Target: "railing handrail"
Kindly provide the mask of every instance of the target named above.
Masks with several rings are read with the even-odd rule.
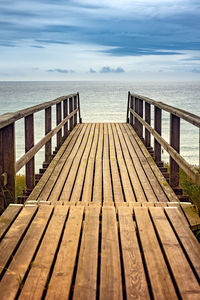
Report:
[[[152,99],[138,94],[132,93],[130,93],[130,96],[132,96],[141,100],[145,100],[144,101],[157,107],[181,118],[199,128],[200,128],[200,117],[196,115],[186,111],[164,103],[160,101],[157,101]]]
[[[78,93],[73,93],[75,94],[70,94],[66,96],[62,96],[53,100],[49,101],[39,104],[14,112],[7,113],[0,115],[0,129],[1,129],[9,125],[18,120],[26,117],[34,113],[41,111],[59,103],[60,103],[65,100],[73,97],[78,95]]]

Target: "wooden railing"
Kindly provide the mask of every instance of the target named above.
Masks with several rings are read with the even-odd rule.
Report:
[[[167,151],[170,156],[170,185],[174,188],[179,187],[179,167],[183,169],[183,170],[189,177],[195,183],[200,187],[200,173],[198,169],[188,163],[180,154],[180,118],[190,123],[199,128],[199,148],[200,146],[200,117],[197,116],[181,109],[178,109],[172,106],[151,99],[137,94],[131,94],[129,91],[128,95],[127,118],[127,123],[130,123],[134,128],[139,137],[143,140],[146,147],[149,148],[151,147],[151,133],[154,138],[154,158],[158,165],[161,160],[161,146]],[[170,115],[170,144],[165,141],[161,135],[162,114],[162,110],[168,112]],[[151,104],[154,108],[154,129],[151,125]],[[144,136],[143,135],[143,125],[145,129]],[[199,154],[199,161],[200,159],[200,152]]]
[[[26,190],[31,191],[35,185],[35,154],[45,145],[45,162],[48,166],[52,158],[52,137],[57,133],[56,145],[57,143],[56,149],[58,150],[70,132],[77,123],[77,115],[79,112],[79,121],[81,124],[79,92],[75,94],[71,94],[67,96],[60,97],[52,101],[47,102],[12,113],[7,113],[0,116],[0,166],[1,192],[6,190],[6,197],[8,202],[14,201],[15,197],[15,178],[16,174],[21,168],[25,166]],[[16,161],[15,133],[15,121],[24,118],[25,134],[25,154],[20,159]],[[34,114],[43,110],[45,113],[45,136],[36,144],[34,144]],[[56,127],[52,129],[52,106],[56,105]],[[62,133],[62,127],[64,127],[63,132],[63,136]]]

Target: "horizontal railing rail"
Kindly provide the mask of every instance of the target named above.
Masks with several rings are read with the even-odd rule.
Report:
[[[151,149],[151,133],[154,138],[154,158],[158,165],[161,161],[161,147],[163,147],[168,153],[170,157],[170,162],[169,166],[170,172],[170,182],[171,186],[175,189],[179,186],[179,167],[183,169],[184,171],[189,177],[195,183],[200,187],[200,168],[199,170],[192,165],[187,162],[180,154],[180,120],[182,119],[190,123],[198,128],[200,128],[200,117],[186,111],[174,107],[161,102],[156,101],[147,97],[132,93],[129,92],[128,95],[127,118],[127,123],[130,123],[134,128],[139,137],[143,140],[145,145],[146,145],[147,149]],[[170,112],[170,145],[162,136],[162,111]],[[151,125],[151,106],[155,107],[154,108],[154,129]],[[199,130],[199,149],[200,147],[200,129]],[[145,128],[145,133],[143,137],[143,127]],[[200,167],[200,152],[199,154],[199,169]]]
[[[53,158],[52,143],[52,137],[57,134],[56,143],[56,150],[58,150],[70,132],[77,123],[77,114],[79,117],[79,122],[82,123],[80,112],[80,104],[79,93],[75,93],[57,98],[57,99],[14,112],[0,115],[0,184],[1,189],[0,193],[7,194],[5,199],[9,202],[14,201],[15,197],[15,178],[16,174],[21,168],[25,166],[26,190],[27,194],[31,192],[35,185],[35,154],[45,145],[45,165],[47,166]],[[15,122],[21,119],[24,119],[25,134],[25,154],[16,161],[15,154],[16,150],[15,141]],[[45,111],[45,116],[44,120],[45,124],[45,136],[36,144],[34,144],[34,114],[41,111]],[[56,108],[56,127],[52,129],[52,108],[55,104]],[[6,201],[3,198],[1,203]],[[63,135],[62,132],[62,127],[63,129]]]

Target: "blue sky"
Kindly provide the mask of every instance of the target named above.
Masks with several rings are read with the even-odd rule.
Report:
[[[191,80],[200,78],[200,0],[194,0],[81,0],[12,0],[0,0],[0,80],[94,80],[117,79],[121,80],[162,79]]]

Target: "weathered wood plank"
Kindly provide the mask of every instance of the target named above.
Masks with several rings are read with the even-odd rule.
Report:
[[[166,217],[162,208],[156,208],[150,208],[149,210],[151,215],[163,249],[172,272],[180,294],[183,299],[200,299],[200,287],[195,276],[175,235]]]
[[[0,247],[0,267],[1,265],[0,273],[0,277],[1,277],[6,268],[8,263],[16,249],[17,245],[19,245],[24,234],[29,226],[35,213],[36,213],[37,207],[35,206],[25,206],[21,211],[12,225],[1,242]]]
[[[61,244],[53,271],[49,284],[47,292],[46,299],[62,299],[64,294],[66,299],[68,300],[71,287],[73,274],[74,270],[79,241],[81,232],[82,221],[84,208],[80,206],[78,207],[70,207],[69,217],[68,217]]]
[[[26,280],[23,287],[19,297],[20,300],[25,299],[41,299],[46,285],[49,273],[56,251],[61,234],[66,218],[68,207],[66,206],[56,206],[54,209],[53,215],[47,228],[47,230],[41,244],[36,256],[32,264]]]
[[[124,201],[124,199],[122,189],[118,167],[117,163],[115,147],[114,142],[113,135],[111,127],[111,124],[108,124],[109,145],[110,158],[111,174],[112,174],[113,190],[115,203],[116,202]]]
[[[101,122],[99,129],[99,135],[97,151],[95,162],[95,170],[94,177],[93,196],[93,201],[96,203],[102,203],[102,184],[103,160],[103,138],[104,140],[103,131],[103,125]]]
[[[28,116],[24,119],[25,123],[25,152],[27,153],[34,145],[34,116],[33,114]],[[25,169],[26,176],[25,177],[26,181],[26,185],[27,189],[31,190],[34,188],[35,182],[35,159],[34,157],[26,164]]]
[[[0,241],[16,218],[19,213],[21,210],[23,206],[24,205],[9,205],[8,207],[0,217]]]
[[[85,176],[88,162],[94,138],[96,124],[92,124],[91,131],[83,154],[81,158],[80,165],[78,169],[77,174],[75,181],[70,199],[71,202],[80,201],[81,199],[81,195],[84,183]]]
[[[144,146],[142,142],[140,140],[140,144],[138,144],[135,137],[130,130],[130,127],[125,124],[124,124],[120,126],[122,127],[123,126],[126,132],[133,147],[135,152],[137,155],[140,162],[144,169],[144,171],[150,182],[152,186],[153,190],[157,197],[158,201],[166,202],[169,200],[168,199],[159,182],[149,163],[145,154],[142,149],[146,150],[149,156],[147,157],[151,156],[150,155],[147,150]],[[156,167],[159,171],[152,158],[152,164],[154,163],[155,169]],[[165,178],[162,175],[163,179]],[[172,190],[171,191],[174,193]]]
[[[43,175],[39,182],[34,189],[28,198],[27,202],[28,201],[33,201],[37,200],[48,181],[49,180],[59,161],[62,157],[65,152],[65,150],[67,147],[71,148],[74,144],[78,135],[82,129],[84,127],[81,125],[79,125],[72,131],[68,137],[59,150],[57,154],[53,160],[51,162],[49,166]]]
[[[126,201],[127,202],[135,202],[136,200],[135,195],[133,191],[129,177],[128,171],[127,170],[122,152],[122,151],[117,133],[116,128],[114,125],[115,124],[112,124],[112,128],[114,139],[116,152],[119,169],[120,174],[122,182],[122,184]]]
[[[109,151],[109,144],[108,129],[107,124],[104,124],[104,135],[103,154],[103,202],[113,202],[112,181],[111,178],[110,166]]]
[[[136,226],[133,220],[133,209],[128,207],[118,207],[119,223],[120,236],[122,252],[125,279],[126,295],[127,299],[150,299],[145,275],[144,268],[137,238],[136,231]]]
[[[135,216],[142,247],[149,276],[152,291],[154,298],[159,300],[164,299],[178,299],[167,267],[165,263],[164,257],[155,233],[147,208],[134,207]]]
[[[188,257],[195,270],[195,271],[200,281],[200,245],[189,227],[190,226],[186,226],[185,218],[183,216],[177,208],[165,208],[165,211],[171,223],[173,228],[176,233],[178,238]]]
[[[115,124],[117,133],[118,134],[122,149],[124,157],[127,167],[132,184],[137,201],[142,202],[146,202],[147,200],[146,196],[142,187],[141,182],[137,174],[136,170],[130,157],[130,153],[129,153],[128,149],[121,132],[119,129],[119,125],[117,124]]]
[[[121,268],[120,261],[119,243],[116,217],[115,208],[113,207],[102,207],[102,234],[101,255],[101,259],[100,282],[100,295],[99,300],[109,299],[123,299],[122,288]]]
[[[86,132],[81,143],[79,148],[76,154],[75,158],[70,166],[70,169],[69,166],[70,161],[69,158],[66,162],[66,166],[68,166],[69,172],[67,177],[67,172],[63,169],[60,176],[62,179],[62,177],[67,178],[63,186],[63,189],[61,194],[60,194],[60,190],[56,185],[55,187],[51,194],[49,199],[52,201],[56,201],[56,199],[58,199],[57,195],[61,195],[60,196],[59,200],[62,201],[68,201],[70,200],[70,196],[74,185],[75,178],[79,168],[79,165],[81,162],[82,157],[87,146],[90,147],[90,143],[88,143],[88,140],[92,141],[91,140],[93,136],[94,132],[94,125],[88,124],[87,127]],[[83,173],[85,170],[82,169]],[[57,182],[60,182],[60,178],[59,181]],[[76,199],[79,200],[81,199]]]
[[[117,123],[117,128],[118,132],[120,132],[127,147],[134,166],[135,168],[135,173],[136,175],[139,179],[143,188],[145,194],[149,202],[154,202],[158,201],[158,200],[151,185],[151,180],[150,182],[146,175],[146,174],[138,158],[138,154],[133,147],[125,130],[124,127],[123,127],[118,124]]]
[[[93,143],[92,144],[91,152],[90,153],[87,167],[85,176],[85,180],[83,188],[82,198],[82,202],[91,202],[92,200],[92,194],[94,183],[94,170],[96,154],[98,145],[99,133],[99,128],[100,124],[96,124],[96,126]]]
[[[12,260],[7,271],[3,277],[2,281],[0,283],[1,296],[1,300],[15,299],[19,288],[22,288],[24,281],[24,276],[29,267],[30,264],[39,242],[52,212],[53,208],[52,206],[43,206],[38,209],[37,213],[31,224],[29,229],[24,238]]]
[[[81,242],[80,254],[79,255],[77,272],[73,297],[74,300],[80,299],[91,300],[96,300],[97,280],[97,274],[98,254],[99,232],[99,221],[100,207],[96,206],[89,206],[85,211],[85,219],[83,228],[83,232]]]

